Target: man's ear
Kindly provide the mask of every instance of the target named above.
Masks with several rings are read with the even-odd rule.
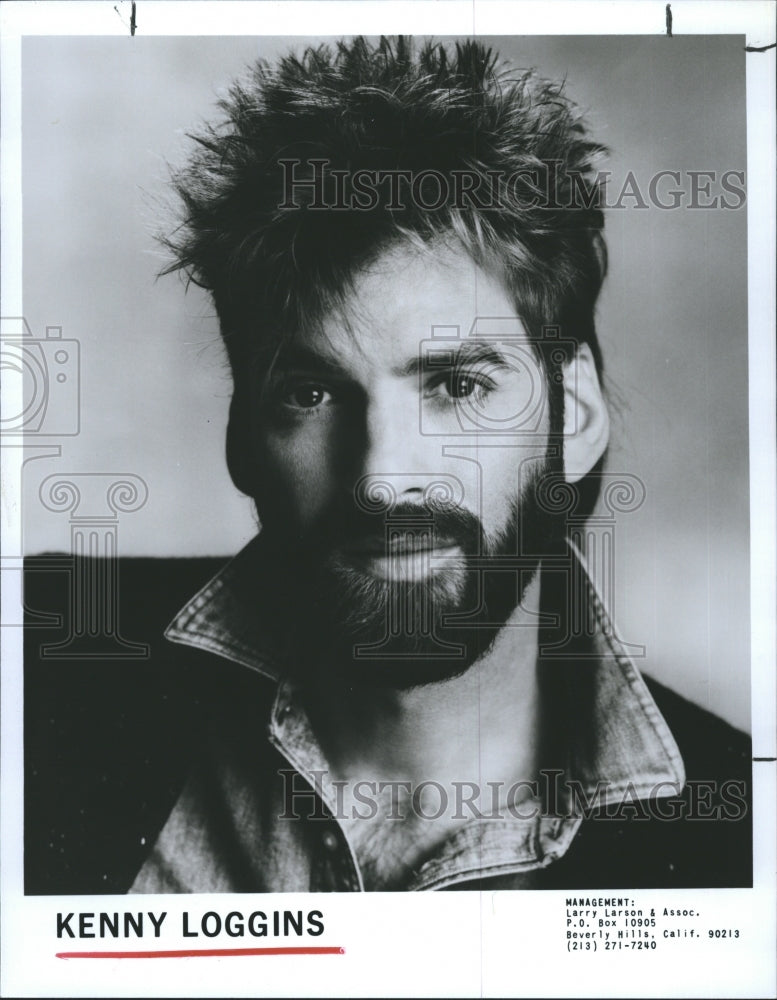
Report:
[[[603,396],[593,356],[588,345],[583,344],[564,370],[564,465],[566,482],[575,483],[585,476],[601,458],[608,444],[610,427],[608,410]]]

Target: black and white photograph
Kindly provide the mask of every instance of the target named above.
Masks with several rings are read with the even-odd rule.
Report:
[[[26,901],[57,911],[46,944],[57,958],[187,957],[287,953],[270,961],[348,962],[348,923],[331,909],[363,894],[370,913],[405,913],[421,895],[456,892],[452,906],[555,915],[547,940],[567,954],[641,949],[656,963],[691,947],[721,963],[755,931],[736,921],[759,884],[759,788],[774,780],[774,743],[761,664],[759,539],[769,548],[757,477],[772,411],[759,429],[754,390],[754,303],[748,61],[775,54],[748,52],[745,33],[681,33],[683,5],[659,5],[655,34],[523,33],[520,21],[487,31],[335,31],[271,33],[143,34],[144,3],[116,6],[121,36],[33,33],[20,39],[20,299],[2,310],[3,367],[20,390],[2,415],[3,463],[14,461],[16,536],[4,545],[3,575],[20,593],[19,611],[4,603],[3,631],[20,649],[19,890]],[[235,995],[269,995],[255,983]]]

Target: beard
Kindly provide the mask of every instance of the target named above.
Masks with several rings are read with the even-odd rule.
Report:
[[[368,513],[353,506],[341,505],[322,516],[315,529],[292,546],[274,533],[274,590],[274,608],[291,640],[290,670],[297,681],[404,689],[451,679],[464,673],[487,652],[520,603],[537,572],[541,557],[560,551],[564,541],[558,518],[538,498],[538,487],[546,470],[542,467],[530,475],[500,532],[486,533],[479,518],[468,510],[435,502],[394,504],[383,514]]]

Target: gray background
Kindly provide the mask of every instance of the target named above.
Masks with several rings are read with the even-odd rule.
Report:
[[[148,483],[148,504],[119,522],[119,547],[122,555],[224,555],[236,552],[256,530],[249,503],[234,492],[222,454],[230,385],[213,310],[204,295],[173,277],[155,280],[163,259],[152,238],[165,213],[167,162],[180,163],[187,147],[184,131],[211,116],[216,94],[257,54],[266,56],[311,41],[245,38],[57,38],[25,38],[23,49],[24,314],[37,337],[51,324],[81,344],[81,433],[62,440],[62,457],[28,463],[25,474],[24,543],[26,553],[69,548],[69,520],[42,508],[37,493],[41,480],[55,472],[133,472]],[[622,639],[647,647],[639,667],[743,728],[749,728],[749,603],[746,211],[638,210],[631,207],[606,215],[611,268],[599,305],[599,327],[615,409],[609,469],[640,476],[648,492],[643,507],[617,521],[616,615]],[[501,55],[550,77],[567,76],[569,93],[588,110],[595,134],[613,149],[611,188],[616,194],[630,169],[644,190],[658,170],[745,170],[745,40],[735,36],[658,38],[492,38]]]

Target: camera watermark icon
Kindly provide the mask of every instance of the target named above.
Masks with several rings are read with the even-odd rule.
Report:
[[[78,435],[80,430],[80,344],[76,339],[63,338],[61,326],[47,326],[43,338],[34,337],[24,317],[2,317],[0,321],[0,366],[5,377],[12,377],[6,382],[0,425],[2,437],[20,436],[57,437]]]
[[[480,435],[536,435],[541,431],[548,409],[550,382],[561,388],[565,377],[565,366],[580,348],[577,340],[562,337],[560,327],[554,324],[543,327],[540,340],[530,339],[518,317],[477,317],[466,335],[458,326],[433,325],[430,338],[420,342],[418,368],[421,381],[419,425],[422,434],[449,437]],[[459,431],[439,430],[430,418],[423,387],[431,377],[449,380]],[[493,385],[509,386],[510,392],[499,392],[497,403],[487,389]]]

